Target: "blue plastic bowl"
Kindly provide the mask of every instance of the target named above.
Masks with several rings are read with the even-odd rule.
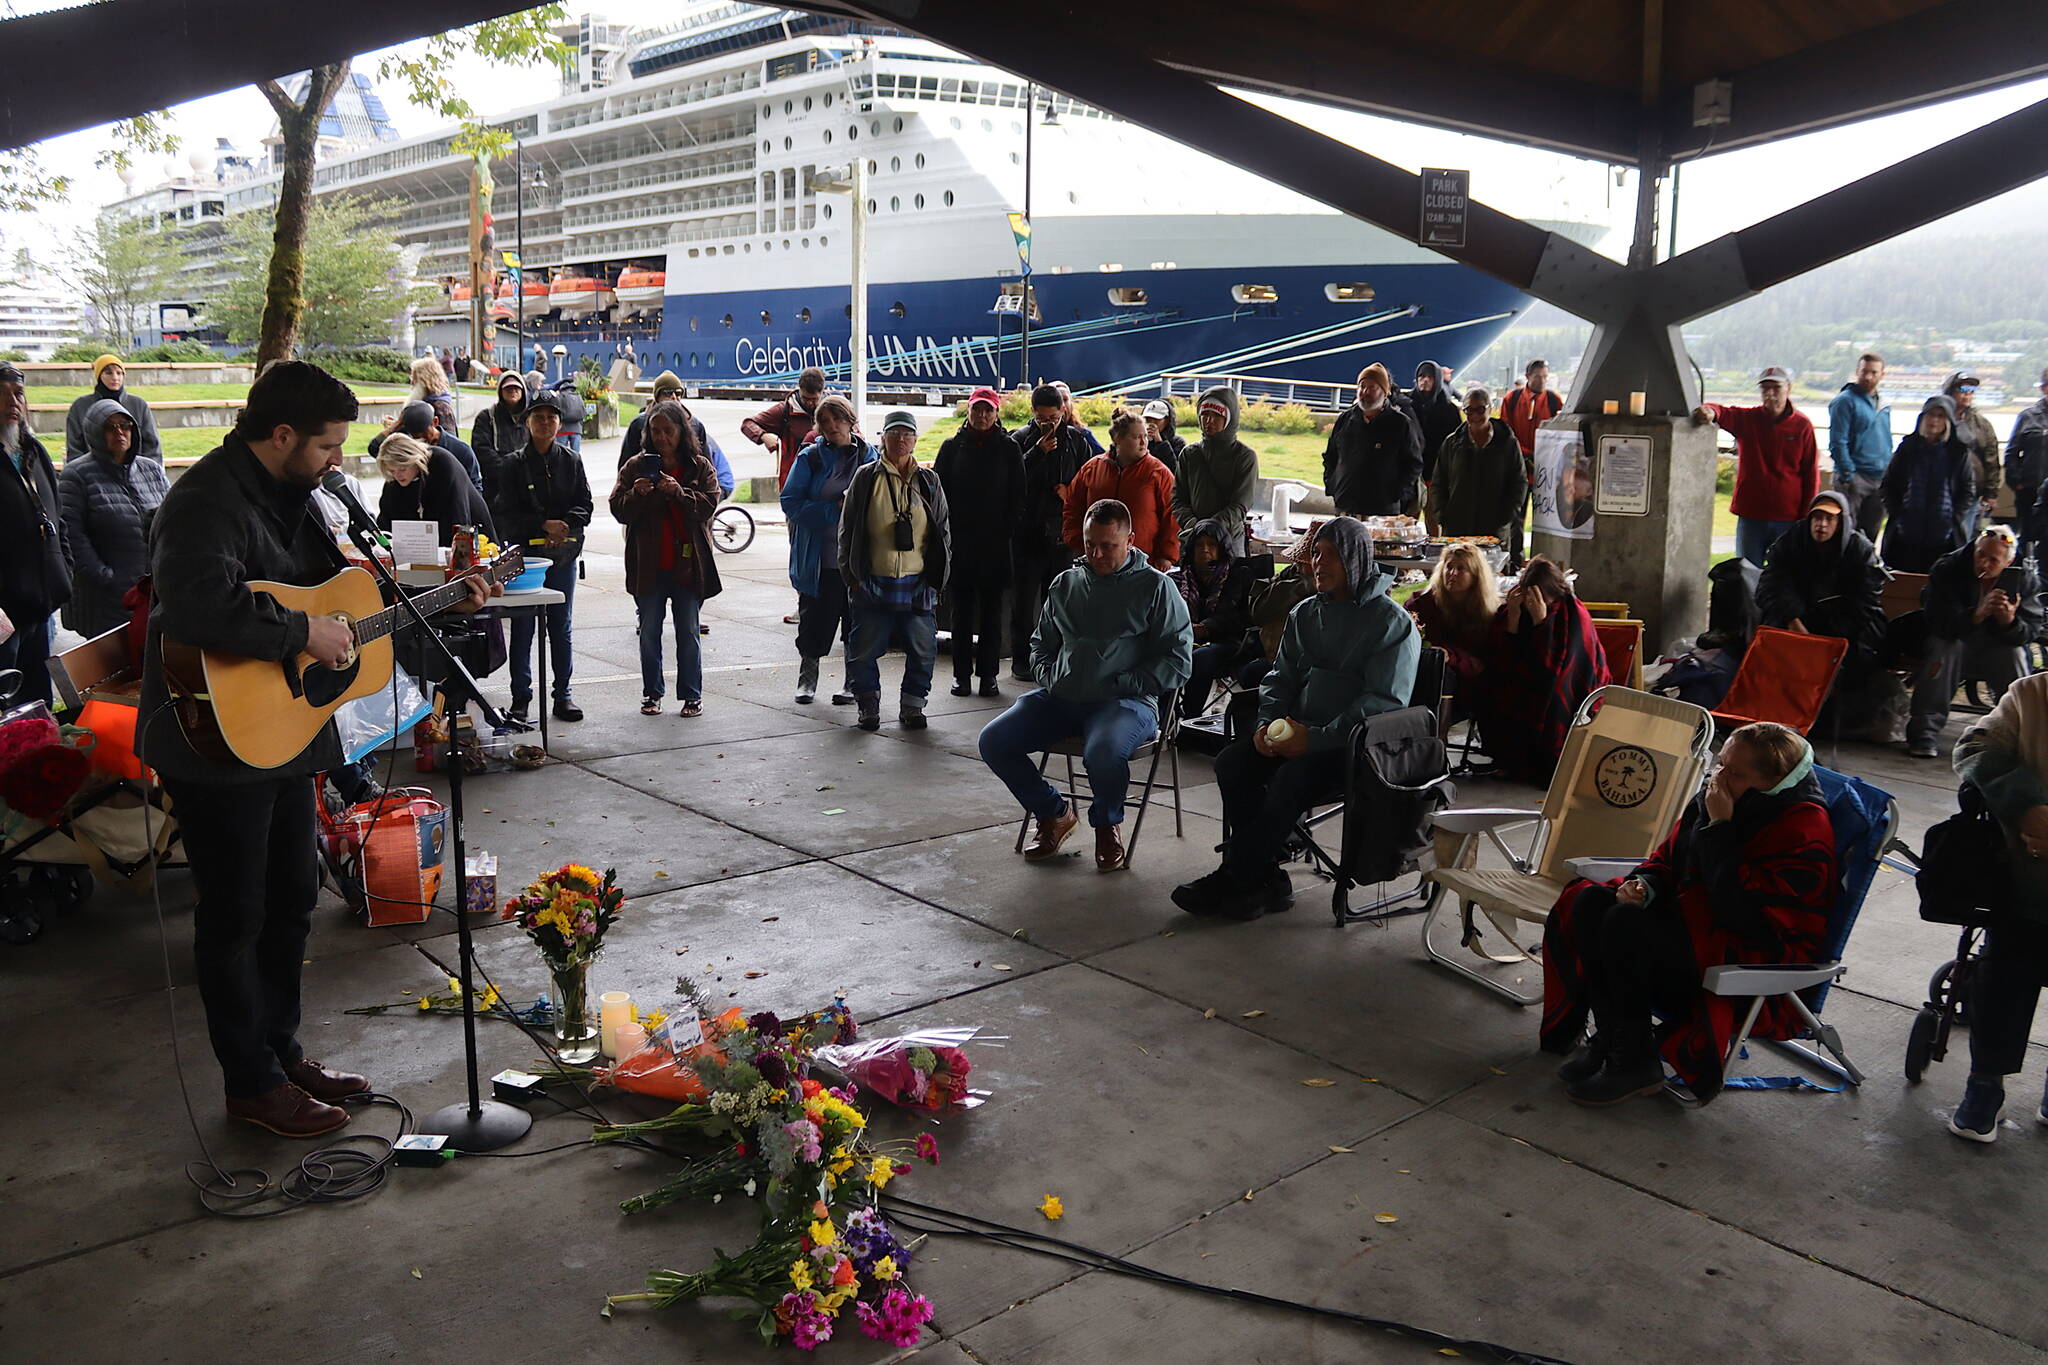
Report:
[[[527,553],[524,557],[524,567],[521,573],[504,585],[504,590],[509,593],[540,589],[544,586],[544,577],[552,563],[552,559]]]

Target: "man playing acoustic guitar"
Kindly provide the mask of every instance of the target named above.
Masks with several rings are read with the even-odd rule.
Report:
[[[302,962],[318,888],[313,775],[344,762],[331,720],[297,757],[274,767],[254,768],[188,732],[203,679],[166,676],[165,639],[217,653],[290,665],[302,655],[330,668],[346,667],[355,648],[350,626],[290,608],[248,584],[261,580],[314,587],[335,575],[346,563],[310,496],[324,474],[337,467],[358,405],[351,390],[322,369],[304,362],[279,362],[258,376],[230,436],[176,481],[156,516],[152,538],[153,605],[145,650],[141,750],[168,792],[198,890],[193,948],[211,1043],[224,1075],[227,1114],[289,1137],[312,1137],[345,1125],[350,1115],[335,1102],[370,1089],[364,1076],[333,1071],[305,1057],[297,1039]],[[492,588],[474,579],[462,611],[482,608]]]

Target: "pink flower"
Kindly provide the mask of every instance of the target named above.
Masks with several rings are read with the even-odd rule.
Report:
[[[832,1337],[833,1325],[831,1318],[819,1309],[815,1292],[805,1291],[786,1294],[776,1308],[776,1317],[795,1345],[803,1350],[812,1350]]]
[[[928,1132],[918,1134],[914,1146],[915,1155],[930,1164],[937,1165],[940,1160],[939,1148],[935,1136]]]
[[[923,1326],[934,1314],[929,1299],[898,1287],[889,1290],[875,1306],[862,1301],[855,1306],[860,1328],[866,1336],[898,1346],[914,1346],[920,1339]]]
[[[800,1119],[782,1125],[795,1146],[797,1159],[809,1163],[817,1163],[822,1157],[819,1128],[808,1119]]]

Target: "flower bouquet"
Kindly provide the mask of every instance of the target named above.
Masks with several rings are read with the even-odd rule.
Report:
[[[541,875],[507,905],[507,910],[536,945],[553,979],[557,996],[555,1030],[560,1060],[574,1065],[595,1059],[598,1051],[598,1032],[588,1016],[587,966],[602,950],[605,934],[620,915],[625,899],[610,868],[601,875],[591,868],[571,863]]]
[[[931,1111],[954,1106],[975,1107],[987,1097],[982,1093],[969,1091],[965,1083],[972,1066],[960,1045],[977,1036],[978,1027],[922,1030],[894,1038],[819,1047],[814,1054],[817,1061],[829,1065],[890,1103],[906,1108]]]
[[[678,1063],[694,1073],[706,1097],[646,1123],[599,1126],[593,1138],[600,1143],[651,1134],[695,1133],[711,1140],[714,1148],[660,1188],[622,1203],[625,1212],[641,1212],[679,1200],[740,1194],[759,1202],[764,1216],[759,1240],[737,1254],[720,1253],[705,1271],[652,1271],[646,1292],[608,1297],[605,1312],[620,1303],[647,1302],[665,1306],[690,1299],[732,1297],[752,1300],[762,1340],[816,1349],[850,1318],[864,1335],[903,1346],[917,1344],[933,1306],[904,1283],[912,1253],[894,1235],[875,1203],[888,1182],[911,1168],[896,1159],[895,1148],[935,1163],[939,1152],[929,1133],[908,1144],[871,1142],[851,1088],[833,1089],[807,1074],[817,1050],[853,1036],[854,1022],[842,1003],[788,1022],[771,1013],[712,1016],[687,980],[677,985],[696,1018],[706,1019],[707,1046],[677,1054]]]

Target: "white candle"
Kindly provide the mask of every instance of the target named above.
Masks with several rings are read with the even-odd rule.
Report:
[[[600,996],[600,1044],[603,1055],[616,1059],[616,1031],[620,1025],[630,1022],[635,1018],[630,994],[623,991],[607,991]]]
[[[1619,400],[1608,399],[1603,401],[1603,406],[1602,410],[1604,415],[1618,415],[1620,408]]]
[[[623,1061],[631,1057],[646,1044],[648,1036],[646,1028],[637,1022],[630,1020],[618,1025],[614,1032],[614,1038],[616,1050],[615,1061]]]
[[[1629,410],[1631,415],[1641,416],[1646,414],[1646,391],[1631,391],[1629,397]]]

